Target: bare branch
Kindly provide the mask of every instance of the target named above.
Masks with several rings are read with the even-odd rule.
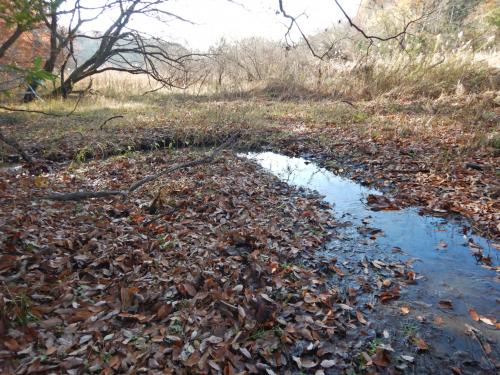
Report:
[[[67,113],[45,112],[46,111],[37,110],[33,110],[18,108],[10,107],[2,105],[0,105],[0,109],[1,109],[12,112],[20,112],[31,113],[40,114],[48,116],[59,117],[68,117],[72,115],[76,110],[83,96],[81,93],[75,105],[71,111]]]
[[[334,0],[336,4],[343,14],[348,21],[350,26],[357,30],[363,37],[370,40],[387,41],[400,38],[400,37],[404,36],[411,25],[418,22],[424,18],[432,14],[432,12],[425,14],[423,14],[419,17],[406,23],[402,31],[396,34],[389,36],[385,37],[381,37],[376,35],[369,34],[360,27],[354,23],[347,13],[339,3],[338,0]]]
[[[212,162],[218,157],[222,150],[232,144],[238,136],[240,134],[236,133],[216,148],[209,154],[201,158],[191,161],[180,163],[157,173],[146,177],[134,183],[126,190],[114,190],[92,191],[83,191],[64,193],[54,192],[41,198],[45,199],[63,201],[78,201],[93,198],[104,198],[119,195],[125,198],[130,194],[147,183],[154,181],[163,176],[170,174],[175,171]]]
[[[105,125],[110,121],[114,119],[123,118],[125,117],[122,115],[115,115],[117,116],[113,116],[107,119],[100,125],[99,129],[102,130],[103,130]]]
[[[403,40],[404,36],[408,33],[410,26],[418,22],[432,13],[423,14],[419,17],[406,23],[402,30],[398,33],[393,35],[384,37],[376,35],[369,34],[354,22],[337,0],[334,0],[336,5],[341,11],[351,27],[358,31],[364,38],[370,40],[370,48],[375,40],[383,42],[391,40],[399,39],[400,44],[404,49]],[[332,43],[325,53],[319,54],[315,49],[309,39],[302,30],[297,20],[301,15],[297,16],[293,16],[287,13],[283,5],[283,0],[278,0],[279,8],[280,11],[284,17],[290,20],[290,22],[285,37],[288,45],[290,33],[294,26],[296,27],[310,52],[311,52],[313,56],[322,60],[326,57],[333,48],[334,44]]]

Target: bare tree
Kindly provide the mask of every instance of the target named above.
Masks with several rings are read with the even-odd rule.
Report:
[[[423,14],[415,19],[408,22],[403,26],[402,30],[392,35],[386,36],[381,36],[369,33],[356,23],[352,19],[341,5],[338,0],[334,0],[334,2],[348,22],[350,27],[354,28],[361,36],[369,41],[369,47],[376,41],[384,42],[392,40],[397,40],[403,49],[404,47],[404,40],[411,26],[417,23],[427,16],[431,13]],[[299,16],[294,16],[288,13],[287,12],[284,7],[283,0],[278,0],[279,11],[285,18],[289,20],[289,24],[285,36],[286,43],[290,43],[290,35],[293,28],[295,27],[298,31],[301,37],[314,57],[321,59],[328,57],[330,53],[335,46],[335,42],[326,47],[323,53],[318,52],[314,47],[310,39],[303,31],[298,21]]]
[[[130,27],[131,20],[138,16],[147,17],[166,22],[173,20],[186,22],[190,21],[165,9],[166,0],[107,0],[97,7],[87,6],[85,0],[76,0],[73,7],[67,8],[68,3],[57,0],[51,0],[50,12],[44,17],[45,26],[50,30],[50,53],[44,65],[45,70],[52,73],[59,66],[60,84],[53,90],[53,94],[65,97],[74,89],[75,84],[91,76],[107,71],[118,71],[146,75],[163,87],[185,87],[188,80],[187,62],[202,55],[190,53],[176,44],[167,42],[157,37],[148,36]],[[100,34],[88,35],[82,32],[82,26],[104,15],[111,16],[113,20],[107,30]],[[79,61],[74,47],[84,39],[93,41],[97,47],[94,53],[83,62]],[[33,90],[25,96],[25,101],[33,100],[36,81],[29,85]],[[67,20],[65,25],[60,25],[63,18]]]

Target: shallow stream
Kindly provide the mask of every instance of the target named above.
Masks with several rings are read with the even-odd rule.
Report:
[[[461,217],[445,218],[420,215],[418,208],[408,208],[392,211],[373,211],[367,204],[367,196],[371,194],[380,195],[379,191],[365,187],[349,179],[337,175],[302,158],[293,158],[270,152],[244,154],[291,186],[314,190],[325,196],[325,200],[333,206],[333,214],[336,220],[347,223],[346,227],[340,230],[340,235],[328,244],[323,254],[339,257],[345,264],[364,257],[386,259],[397,257],[406,261],[413,259],[413,268],[419,276],[417,284],[406,288],[399,301],[409,305],[414,316],[434,316],[438,314],[443,317],[444,334],[436,335],[435,345],[447,352],[450,348],[450,340],[454,341],[452,349],[477,352],[477,343],[465,333],[468,325],[478,329],[489,341],[500,342],[500,331],[493,326],[472,320],[468,309],[473,309],[482,316],[500,318],[500,277],[493,267],[482,264],[473,256],[473,251],[481,250],[484,256],[488,256],[493,266],[500,264],[499,260],[500,252],[485,238],[472,234],[469,223]],[[449,301],[452,305],[444,307],[441,301]]]

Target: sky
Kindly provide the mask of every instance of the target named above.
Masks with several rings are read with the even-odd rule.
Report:
[[[140,31],[199,50],[205,50],[211,45],[215,44],[222,38],[231,41],[254,36],[277,40],[283,40],[287,27],[287,21],[282,15],[277,14],[278,6],[278,0],[236,0],[232,2],[227,0],[171,0],[165,5],[165,9],[193,22],[194,24],[178,21],[171,21],[167,24],[163,24],[152,19],[139,17],[132,21],[131,26]],[[294,16],[304,14],[299,18],[301,27],[306,34],[311,34],[325,29],[341,20],[345,20],[333,0],[283,0],[285,11]],[[98,22],[87,25],[85,31],[95,30],[100,31],[105,30],[111,17],[107,16],[100,18]],[[356,15],[360,0],[340,0],[341,4],[350,15]],[[91,3],[97,3],[101,0],[87,0]]]

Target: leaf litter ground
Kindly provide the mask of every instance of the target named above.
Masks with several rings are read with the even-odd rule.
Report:
[[[364,275],[354,285],[341,282],[347,272],[341,263],[315,256],[314,251],[323,244],[339,226],[320,197],[294,189],[263,173],[253,165],[227,154],[216,163],[180,172],[143,188],[124,201],[116,199],[66,203],[40,200],[47,190],[68,191],[79,189],[119,189],[151,172],[176,162],[196,158],[195,154],[177,152],[121,157],[60,169],[36,176],[19,171],[2,171],[2,258],[0,264],[1,289],[0,364],[4,373],[124,373],[128,372],[175,373],[274,373],[403,372],[412,366],[415,356],[429,349],[427,343],[415,332],[408,336],[404,352],[395,344],[393,349],[387,330],[380,326],[378,337],[369,318],[381,305],[398,299],[401,289],[414,282],[416,276],[408,264],[361,260],[358,267]]]
[[[118,188],[153,170],[193,155],[155,153],[147,156],[120,157],[34,177],[26,173],[5,171],[2,180],[2,238],[0,310],[2,314],[0,325],[0,361],[3,373],[115,373],[119,372],[224,373],[292,372],[333,367],[348,368],[353,366],[351,357],[333,346],[359,319],[343,293],[327,283],[323,271],[302,264],[312,251],[325,241],[334,223],[320,197],[300,193],[229,154],[214,164],[178,173],[141,190],[124,203],[121,199],[64,203],[37,199],[49,189],[60,191],[82,188]]]

